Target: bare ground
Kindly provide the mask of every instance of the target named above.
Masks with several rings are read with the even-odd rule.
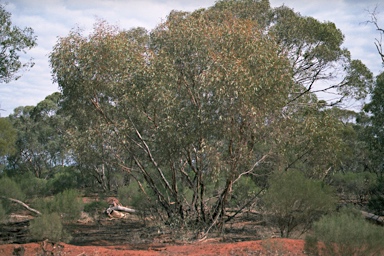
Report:
[[[39,242],[31,240],[28,229],[30,217],[26,212],[13,215],[8,223],[0,225],[0,255],[88,255],[199,255],[304,255],[304,240],[271,238],[275,236],[274,231],[265,227],[257,215],[247,215],[238,220],[227,225],[223,234],[212,234],[207,238],[199,240],[195,235],[173,230],[169,227],[165,226],[160,227],[144,221],[137,216],[131,214],[122,219],[110,219],[106,216],[95,219],[86,216],[79,222],[66,225],[65,227],[72,237],[70,244],[60,243],[54,244],[47,241]]]

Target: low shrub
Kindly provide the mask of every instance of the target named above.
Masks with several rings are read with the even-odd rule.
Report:
[[[382,239],[384,236],[384,229],[366,221],[360,213],[347,209],[331,215],[324,216],[314,224],[314,237],[325,244],[321,248],[321,255],[379,255],[383,253],[384,247]]]
[[[25,199],[25,195],[22,191],[18,183],[12,179],[6,176],[3,176],[0,180],[0,195],[6,197],[15,198],[13,199],[23,200]]]
[[[378,215],[384,215],[384,178],[379,178],[376,183],[375,186],[373,186],[370,192],[371,196],[369,199],[368,204],[368,208],[373,212]]]
[[[58,172],[54,174],[53,178],[49,179],[47,185],[47,189],[50,193],[54,195],[55,194],[60,193],[66,190],[79,188],[81,183],[81,173],[77,170],[71,167],[62,167]]]
[[[33,175],[30,173],[26,173],[22,175],[20,175],[15,177],[15,179],[19,185],[24,194],[29,198],[39,197],[48,195],[47,194],[47,180],[45,179],[38,178]]]
[[[91,202],[84,205],[84,211],[90,214],[100,213],[104,211],[104,210],[108,208],[108,203],[105,201],[93,201],[95,202]]]
[[[31,220],[30,224],[29,229],[32,239],[39,241],[47,239],[53,242],[58,242],[60,241],[65,242],[69,242],[71,238],[70,236],[63,228],[60,217],[58,213],[49,213],[38,217],[33,220]]]
[[[0,222],[4,222],[6,219],[6,212],[0,200]]]
[[[322,215],[332,211],[336,208],[334,194],[332,190],[320,181],[312,180],[305,177],[302,173],[295,171],[280,173],[271,178],[269,182],[269,186],[263,199],[264,205],[266,212],[265,216],[268,221],[279,228],[281,237],[290,237],[294,230],[300,231],[301,235],[309,229],[314,221],[318,220]]]
[[[131,206],[139,209],[140,208],[145,208],[147,203],[147,198],[146,200],[145,196],[140,189],[140,188],[136,181],[132,182],[127,186],[119,187],[118,191],[117,196],[121,204],[125,206]]]
[[[230,207],[237,207],[242,206],[250,200],[255,197],[255,195],[259,193],[261,189],[260,188],[256,186],[255,182],[253,181],[251,177],[242,176],[234,185],[233,187],[233,191],[229,204]]]
[[[319,248],[318,239],[315,237],[311,235],[307,235],[305,238],[304,250],[306,254],[307,255],[314,256],[318,256],[319,254]]]
[[[80,216],[84,206],[79,193],[77,190],[70,189],[63,191],[63,192],[56,195],[55,196],[52,203],[52,211],[60,213],[62,217],[65,221],[72,221],[78,219]]]
[[[31,207],[32,207],[38,210],[43,214],[46,214],[54,212],[53,202],[53,198],[46,197],[44,198],[35,198],[31,203]]]

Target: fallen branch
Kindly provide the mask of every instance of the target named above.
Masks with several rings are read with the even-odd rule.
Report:
[[[374,214],[363,211],[361,211],[362,214],[366,219],[374,221],[379,224],[384,225],[384,218],[383,216],[379,216]]]
[[[122,206],[118,205],[114,206],[110,206],[106,211],[107,214],[109,214],[114,211],[121,211],[131,213],[137,213],[137,210]]]
[[[39,211],[28,206],[28,205],[21,201],[16,199],[6,197],[2,196],[1,197],[1,198],[5,199],[9,199],[7,200],[17,203],[21,205],[28,210],[35,213],[39,215],[42,215],[40,211],[39,213]]]

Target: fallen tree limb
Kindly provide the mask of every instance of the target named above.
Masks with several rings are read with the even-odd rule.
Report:
[[[131,213],[137,213],[137,210],[130,208],[118,205],[114,206],[110,206],[106,211],[109,215],[112,211],[121,211]]]
[[[362,211],[361,212],[362,214],[366,219],[374,221],[378,223],[379,224],[384,225],[384,217],[382,216],[376,215],[368,212]]]
[[[28,206],[28,205],[21,201],[16,199],[7,197],[1,196],[1,198],[5,199],[9,199],[7,200],[17,203],[21,205],[28,210],[35,213],[39,215],[42,215],[40,211],[39,213],[39,211]]]

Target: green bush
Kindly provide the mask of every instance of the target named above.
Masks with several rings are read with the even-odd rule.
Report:
[[[0,179],[0,195],[6,197],[8,197],[16,199],[23,200],[25,199],[25,195],[22,191],[18,183],[12,179],[6,176],[5,176]]]
[[[51,194],[55,194],[71,189],[76,189],[80,187],[81,180],[81,176],[80,172],[70,167],[65,167],[67,168],[60,168],[62,169],[55,174],[54,174],[53,178],[52,178],[48,180],[47,189]]]
[[[146,201],[145,196],[140,189],[138,184],[136,183],[138,182],[133,181],[127,186],[119,187],[118,189],[117,196],[121,204],[127,206],[131,206],[137,208],[142,208],[146,205],[147,199]]]
[[[56,195],[55,196],[52,203],[52,211],[60,213],[64,220],[67,221],[72,221],[77,219],[80,217],[82,209],[83,209],[83,203],[77,190],[69,189],[71,190],[66,190]]]
[[[375,174],[367,172],[348,172],[344,173],[337,173],[332,176],[332,185],[337,189],[338,193],[342,194],[344,198],[351,200],[359,200],[363,202],[369,194],[371,189],[375,186],[376,182],[376,178]]]
[[[108,203],[105,201],[93,201],[95,202],[91,202],[84,205],[84,211],[88,213],[92,214],[96,213],[101,212],[108,208]]]
[[[4,222],[6,219],[6,212],[0,200],[0,222]]]
[[[305,239],[304,250],[306,254],[306,255],[315,256],[319,255],[318,239],[316,237],[309,235],[307,235]]]
[[[370,192],[371,193],[371,197],[369,199],[368,203],[368,207],[370,210],[371,211],[378,215],[384,215],[384,178],[379,178],[376,183],[375,186],[373,186]]]
[[[322,247],[322,255],[381,255],[384,251],[383,236],[384,238],[384,231],[383,227],[377,226],[366,221],[359,212],[355,212],[348,210],[341,211],[342,212],[324,216],[314,224],[314,235],[318,240],[323,242],[324,246]]]
[[[54,212],[53,199],[54,198],[35,198],[31,203],[31,207],[32,207],[40,211],[41,213],[46,214]]]
[[[48,213],[50,214],[45,214],[36,218],[30,222],[29,230],[31,235],[32,239],[38,240],[43,240],[47,239],[53,242],[58,242],[60,241],[65,242],[69,242],[71,238],[68,234],[63,228],[60,217],[58,213]]]
[[[260,189],[260,188],[256,186],[255,182],[253,181],[251,177],[247,177],[243,176],[234,184],[233,189],[233,191],[231,199],[229,202],[229,206],[231,207],[235,207],[242,206],[252,198],[254,198],[257,193],[259,193]]]
[[[322,215],[335,209],[335,199],[333,191],[321,182],[305,178],[302,173],[295,171],[280,173],[272,177],[269,182],[269,187],[263,199],[266,212],[266,216],[267,220],[278,227],[282,237],[289,237],[294,230],[301,229],[301,234],[309,229],[314,221],[319,219]]]
[[[128,186],[123,186],[119,187],[117,192],[117,196],[121,204],[126,206],[128,205],[132,205],[132,196],[134,196],[136,188],[135,184],[131,184]]]
[[[45,196],[47,195],[47,180],[45,179],[38,178],[33,175],[30,173],[25,173],[25,174],[17,176],[15,178],[21,189],[25,195],[29,198]]]

